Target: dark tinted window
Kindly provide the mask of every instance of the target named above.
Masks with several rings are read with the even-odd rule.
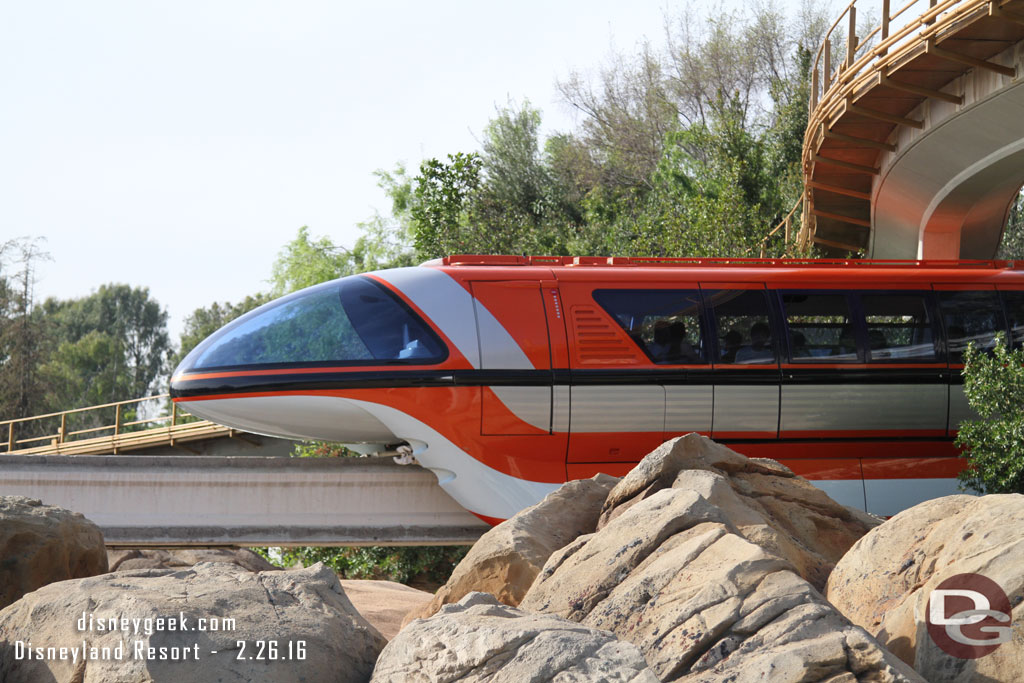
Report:
[[[707,362],[706,346],[701,327],[701,299],[699,290],[596,290],[593,297],[601,307],[610,314],[652,361],[659,364],[702,364]]]
[[[1003,291],[1002,296],[1006,309],[1010,330],[1010,338],[1014,347],[1019,347],[1024,345],[1024,291]]]
[[[289,363],[320,363],[371,364],[379,362],[420,364],[438,362],[447,356],[444,346],[428,327],[386,289],[368,278],[356,276],[311,287],[258,308],[220,330],[190,354],[191,364],[186,360],[185,367],[195,369]]]
[[[705,295],[712,308],[718,343],[717,362],[728,364],[771,364],[776,362],[774,343],[767,299],[764,290],[705,290]]]
[[[992,350],[994,343],[994,337],[997,332],[1004,331],[1002,311],[995,291],[939,291],[938,295],[943,322],[945,329],[950,363],[961,363],[963,353],[971,342],[983,350]]]
[[[938,360],[935,330],[927,304],[927,294],[919,292],[869,293],[861,293],[860,300],[866,323],[869,359],[873,361],[934,362]]]
[[[790,358],[792,362],[857,362],[861,357],[858,352],[855,328],[852,320],[847,296],[842,293],[820,293],[782,292],[782,300],[787,327]]]

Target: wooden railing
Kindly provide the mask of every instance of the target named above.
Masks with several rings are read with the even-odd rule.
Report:
[[[821,118],[814,113],[827,110],[852,90],[851,85],[864,76],[872,75],[947,29],[959,19],[976,10],[983,9],[996,13],[1000,11],[999,2],[992,0],[912,0],[892,12],[890,0],[854,0],[843,11],[829,29],[816,53],[811,76],[811,85],[809,134]],[[866,10],[864,14],[874,16],[873,11],[878,9],[878,25],[859,27],[868,32],[862,37],[858,36],[857,15],[858,6]],[[834,43],[844,47],[845,56],[840,62],[832,62],[832,47]],[[901,24],[899,20],[910,10],[915,8],[924,11]],[[833,36],[844,22],[845,36],[835,42]],[[893,33],[894,24],[899,28]]]
[[[969,66],[997,69],[1004,73],[1007,68],[960,55],[952,55],[936,45],[943,37],[981,16],[1004,16],[1016,22],[1024,21],[1024,15],[1002,7],[1005,0],[910,0],[894,9],[892,0],[853,0],[843,10],[829,28],[815,55],[812,68],[808,126],[805,133],[802,159],[805,182],[810,175],[816,160],[815,156],[831,119],[845,107],[853,109],[852,98],[879,79],[887,85],[906,92],[953,101],[962,101],[952,95],[927,89],[904,81],[894,81],[887,76],[891,70],[923,50],[946,56]],[[803,243],[814,241],[815,225],[813,199],[805,188],[805,209],[799,239]],[[870,18],[870,25],[858,26],[858,16]],[[835,131],[828,131],[830,136],[851,141]],[[889,117],[892,122],[913,123],[898,117]]]
[[[165,443],[172,444],[176,441],[232,435],[233,430],[194,417],[171,402],[169,412],[165,409],[169,398],[168,393],[29,417],[0,421],[0,453],[82,453],[117,452],[126,448],[143,447]],[[144,416],[148,409],[168,414]],[[81,428],[74,428],[75,421],[90,424]]]
[[[763,239],[760,246],[760,258],[766,258],[769,244],[772,238],[781,231],[783,232],[784,248],[783,256],[793,256],[789,252],[789,247],[791,242],[795,240],[798,250],[802,250],[805,245],[798,239],[798,235],[794,233],[793,228],[794,218],[798,209],[802,209],[804,205],[804,196],[801,196],[796,202],[789,212]],[[803,235],[803,230],[801,230],[799,235]]]

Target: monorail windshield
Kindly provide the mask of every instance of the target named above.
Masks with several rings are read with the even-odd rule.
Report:
[[[254,310],[224,328],[194,350],[182,365],[187,371],[273,365],[334,364],[357,365],[392,364],[431,364],[439,362],[448,356],[444,344],[417,315],[383,286],[364,276],[353,276],[311,287]]]

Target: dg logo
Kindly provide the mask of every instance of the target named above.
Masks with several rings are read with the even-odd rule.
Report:
[[[1012,613],[1009,599],[1001,587],[989,578],[973,573],[953,575],[940,583],[930,594],[926,618],[928,634],[938,647],[951,656],[964,659],[976,659],[987,655],[1012,638]]]

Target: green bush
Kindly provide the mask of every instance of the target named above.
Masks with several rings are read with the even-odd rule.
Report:
[[[1003,339],[999,338],[991,355],[970,345],[965,355],[964,388],[969,404],[981,419],[962,422],[956,444],[965,449],[964,453],[969,465],[960,475],[961,487],[984,493],[1024,493],[1024,349],[1008,350]]]
[[[275,565],[287,568],[299,564],[306,566],[321,562],[330,567],[345,579],[377,579],[433,586],[439,586],[447,580],[454,568],[468,551],[469,546],[365,546],[361,547],[302,547],[281,549],[280,560],[263,547],[252,549]]]

